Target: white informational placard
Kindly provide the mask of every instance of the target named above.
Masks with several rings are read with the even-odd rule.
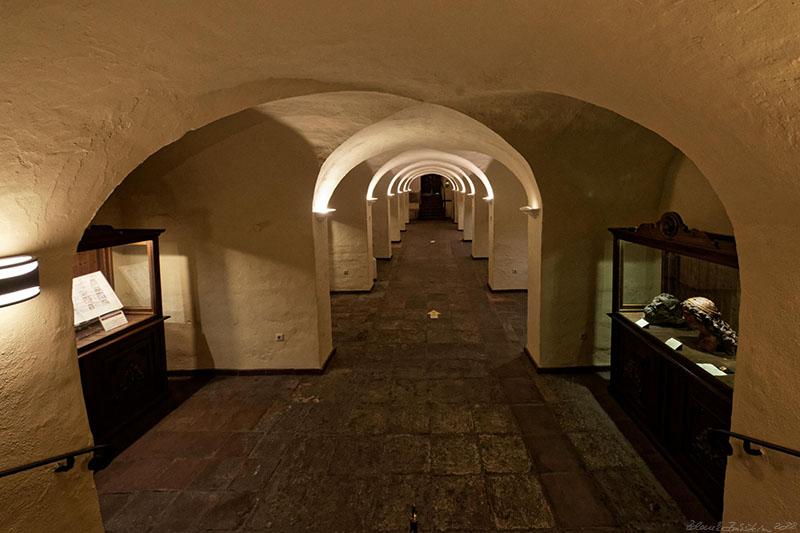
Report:
[[[674,350],[677,350],[681,348],[682,344],[683,343],[674,338],[669,338],[669,339],[665,341],[665,344]]]
[[[103,316],[99,318],[101,324],[105,331],[109,331],[116,328],[124,325],[128,323],[128,321],[122,310],[119,310]]]
[[[77,326],[118,310],[122,309],[123,305],[102,273],[99,271],[74,278],[73,283],[72,297],[74,310],[74,324]]]
[[[697,363],[697,365],[712,375],[717,376],[723,376],[727,374],[720,370],[714,365],[710,363]]]
[[[649,322],[644,318],[642,318],[637,321],[636,322],[636,326],[637,324],[640,328],[644,328],[648,326],[649,324]]]

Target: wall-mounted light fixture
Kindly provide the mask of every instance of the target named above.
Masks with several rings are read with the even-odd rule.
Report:
[[[323,219],[327,217],[337,210],[333,208],[325,208],[325,210],[323,211],[313,211],[314,215],[319,219]]]
[[[39,267],[38,260],[31,256],[16,256],[14,257],[0,258],[0,307],[6,306],[25,301],[35,297],[40,293],[39,278]]]
[[[541,208],[529,206],[525,206],[520,208],[521,209],[519,210],[535,219],[536,218],[537,218],[541,211]]]

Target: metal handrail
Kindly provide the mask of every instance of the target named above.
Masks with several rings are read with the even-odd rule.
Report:
[[[758,456],[762,455],[762,450],[752,448],[753,444],[796,457],[800,457],[800,451],[783,446],[758,439],[741,434],[718,428],[712,428],[710,427],[706,429],[711,432],[742,440],[744,451],[749,455]],[[733,449],[730,443],[726,443],[728,447],[727,452],[729,456],[733,455]]]
[[[65,463],[58,465],[53,472],[65,472],[71,470],[74,466],[76,456],[82,455],[99,451],[103,451],[110,448],[109,445],[98,445],[88,448],[86,448],[40,460],[16,467],[0,471],[0,478],[22,472],[28,470],[65,460]],[[103,464],[106,457],[99,455],[89,460],[89,469],[94,471],[106,466]]]

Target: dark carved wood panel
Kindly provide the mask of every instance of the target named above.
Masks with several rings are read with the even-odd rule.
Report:
[[[729,429],[732,405],[730,397],[699,378],[683,365],[678,358],[670,356],[670,350],[624,318],[612,313],[612,372],[610,389],[619,402],[648,435],[686,481],[713,512],[721,516],[726,463],[727,457],[709,442],[707,427]]]
[[[630,331],[627,326],[615,320],[612,325],[612,381],[618,396],[622,396],[624,403],[641,424],[648,426],[653,431],[659,431],[659,399],[661,392],[659,369],[660,361],[644,341]]]
[[[147,324],[121,339],[93,350],[79,358],[84,393],[90,425],[97,442],[107,442],[116,431],[144,412],[167,393],[166,369],[164,362],[164,343],[163,320]]]

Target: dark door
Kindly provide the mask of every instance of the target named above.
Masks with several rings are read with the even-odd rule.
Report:
[[[442,180],[441,176],[435,175],[426,175],[421,178],[421,187],[419,219],[439,219],[444,217],[444,206],[442,184]]]

